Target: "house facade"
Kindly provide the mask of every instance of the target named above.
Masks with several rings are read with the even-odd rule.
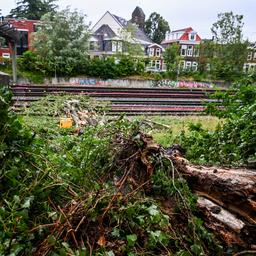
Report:
[[[113,14],[108,11],[104,14],[96,24],[92,27],[91,32],[91,36],[89,40],[89,53],[91,57],[101,57],[127,53],[128,51],[126,41],[132,45],[140,46],[146,55],[148,46],[153,43],[147,36],[143,30],[144,23],[145,19],[145,15],[140,7],[136,7],[132,15],[132,19],[129,21],[123,18]]]
[[[147,53],[148,59],[146,67],[146,71],[158,72],[166,70],[165,64],[164,63],[163,54],[165,50],[161,45],[154,43],[147,47]]]
[[[199,47],[200,44],[202,40],[200,36],[198,35],[196,31],[194,31],[192,27],[188,27],[188,28],[181,29],[173,31],[166,33],[166,38],[162,41],[161,45],[165,48],[173,44],[178,44],[180,47],[180,55],[182,59],[180,63],[180,69],[183,70],[189,70],[196,71],[198,67]]]
[[[8,22],[10,24],[18,30],[20,35],[20,39],[17,45],[17,54],[18,56],[23,54],[23,52],[24,52],[31,49],[31,42],[32,34],[36,29],[36,24],[39,22],[36,20],[16,19],[10,18],[8,19],[4,19],[4,22]],[[11,49],[8,44],[3,42],[0,46],[0,57],[6,58],[10,58],[11,53]]]
[[[256,72],[256,43],[251,43],[249,47],[248,48],[248,54],[246,63],[244,65],[244,72],[247,73]]]

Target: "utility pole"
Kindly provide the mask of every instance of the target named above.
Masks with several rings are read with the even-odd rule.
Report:
[[[11,51],[12,65],[13,80],[13,84],[16,84],[17,82],[17,46],[15,41],[14,41],[10,43],[11,47]]]

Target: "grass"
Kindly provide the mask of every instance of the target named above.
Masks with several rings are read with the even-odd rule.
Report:
[[[175,143],[179,143],[177,138],[181,131],[185,131],[185,133],[188,133],[188,129],[190,124],[192,123],[194,124],[199,123],[203,125],[201,126],[205,129],[213,131],[219,123],[224,121],[215,117],[209,116],[154,116],[150,117],[139,117],[144,120],[148,120],[170,127],[170,128],[158,126],[153,124],[154,128],[147,131],[153,136],[155,141],[163,146],[167,147],[171,144]]]
[[[151,128],[148,126],[145,127],[145,132],[146,132],[152,135],[155,141],[165,147],[166,147],[174,143],[178,143],[178,137],[181,131],[189,132],[188,129],[191,123],[195,124],[198,123],[202,124],[203,128],[208,130],[213,131],[219,123],[224,121],[215,117],[209,116],[151,116],[149,117],[141,116],[135,118],[138,120],[148,120],[154,122]],[[23,116],[24,123],[34,131],[44,130],[51,133],[66,132],[63,129],[59,128],[59,117],[31,116]],[[158,125],[156,124],[161,124],[166,125],[164,126]],[[171,127],[170,128],[164,127],[166,126]]]

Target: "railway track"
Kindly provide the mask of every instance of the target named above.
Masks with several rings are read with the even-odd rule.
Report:
[[[140,88],[118,87],[89,86],[73,85],[52,86],[43,85],[16,85],[11,87],[13,94],[13,106],[18,112],[22,106],[31,104],[30,102],[36,101],[45,96],[50,94],[53,95],[64,93],[79,95],[85,95],[100,101],[105,101],[110,102],[111,106],[108,114],[115,115],[119,113],[125,113],[129,115],[158,114],[167,115],[194,115],[201,114],[204,109],[204,103],[207,102],[214,101],[208,97],[216,91],[213,89],[198,89],[176,88]]]

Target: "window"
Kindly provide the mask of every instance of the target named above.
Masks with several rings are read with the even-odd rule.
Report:
[[[19,29],[20,39],[17,45],[17,55],[21,55],[26,51],[28,50],[28,31],[24,31],[20,30]]]
[[[197,62],[193,62],[192,65],[192,69],[193,71],[197,71],[198,63]]]
[[[191,62],[189,61],[187,61],[186,64],[186,69],[189,70],[190,70],[191,66]]]
[[[118,50],[118,52],[122,52],[122,42],[118,42],[117,52]]]
[[[93,51],[94,50],[98,50],[98,43],[94,41],[91,41],[90,44],[89,49]]]
[[[149,56],[154,56],[154,48],[149,48]]]
[[[156,69],[160,69],[160,64],[161,66],[160,60],[156,60],[158,61],[155,61],[155,67]]]
[[[187,46],[186,45],[182,45],[181,48],[181,54],[182,56],[186,56],[186,52]]]
[[[160,48],[156,48],[156,56],[158,56],[159,57],[161,53],[161,49]]]
[[[10,58],[10,53],[2,53],[2,57],[5,58]]]
[[[253,59],[256,60],[256,52],[254,52],[254,56]]]
[[[190,35],[189,33],[189,40],[190,40],[194,41],[196,38],[196,34],[195,33],[191,33]]]
[[[115,52],[117,51],[117,42],[116,41],[112,41],[112,51]]]
[[[250,52],[247,57],[247,60],[252,60],[252,52]]]
[[[193,54],[193,46],[188,46],[187,52],[187,56],[192,56]]]
[[[181,61],[179,66],[181,70],[184,70],[185,68],[185,61]]]

